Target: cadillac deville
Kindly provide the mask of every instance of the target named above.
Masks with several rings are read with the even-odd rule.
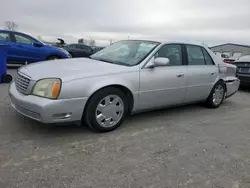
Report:
[[[127,115],[139,112],[179,105],[201,102],[205,103],[207,107],[216,108],[220,106],[224,100],[237,92],[240,83],[236,76],[236,66],[224,63],[207,47],[203,45],[183,43],[150,41],[140,40],[130,40],[117,42],[87,58],[70,59],[50,61],[28,65],[19,69],[17,77],[10,87],[9,94],[13,108],[23,115],[43,123],[53,123],[80,122],[87,125],[95,131],[102,132],[112,131],[119,126]]]

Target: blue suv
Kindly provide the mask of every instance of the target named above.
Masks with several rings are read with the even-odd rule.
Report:
[[[58,59],[64,58],[68,58],[71,56],[70,55],[66,50],[47,45],[46,45],[38,40],[26,34],[14,31],[0,30],[0,45],[3,44],[9,45],[10,47],[8,51],[8,55],[7,60],[8,64],[23,64],[26,62],[31,63],[40,61]]]

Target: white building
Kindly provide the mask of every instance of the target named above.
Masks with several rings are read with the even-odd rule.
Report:
[[[250,55],[250,46],[246,45],[235,44],[231,43],[226,43],[228,44],[225,44],[214,46],[210,48],[216,55],[224,54],[230,57],[237,59],[242,56],[249,55]]]

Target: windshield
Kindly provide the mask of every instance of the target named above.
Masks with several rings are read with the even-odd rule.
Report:
[[[107,47],[91,56],[91,59],[93,59],[111,63],[123,65],[127,66],[131,66],[139,64],[142,60],[144,60],[155,47],[159,45],[159,43],[158,42],[144,41],[134,41],[131,40],[127,41],[123,41],[117,42]]]

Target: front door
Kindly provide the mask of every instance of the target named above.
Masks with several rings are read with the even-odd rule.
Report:
[[[182,55],[182,46],[179,44],[168,44],[161,47],[159,51],[155,54],[151,61],[158,57],[164,57],[169,58],[170,62],[168,66],[157,67],[151,68],[142,68],[140,71],[140,80],[139,97],[139,101],[138,110],[142,110],[155,108],[174,105],[178,104],[183,103],[185,94],[186,86],[186,67],[183,62]]]
[[[41,60],[41,56],[42,57],[44,52],[43,47],[37,47],[32,44],[35,42],[33,39],[21,34],[17,34],[15,33],[14,35],[15,39],[15,43],[13,43],[12,50],[15,55],[15,61],[20,62],[35,62]]]
[[[191,45],[186,45],[187,57],[188,61],[187,72],[186,77],[187,75],[187,87],[185,99],[185,102],[192,102],[197,101],[206,100],[209,95],[218,76],[218,68],[214,63],[212,59],[205,48],[199,46]]]

